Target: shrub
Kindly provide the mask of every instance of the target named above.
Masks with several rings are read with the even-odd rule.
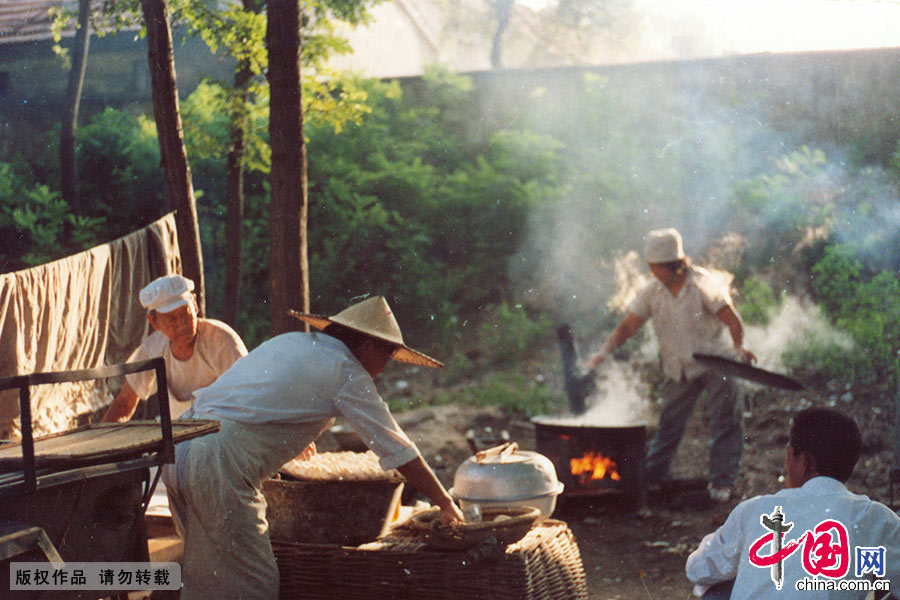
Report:
[[[507,364],[521,362],[538,342],[551,336],[553,331],[553,323],[543,315],[533,319],[520,304],[512,305],[502,302],[490,309],[490,316],[479,328],[479,341],[488,362],[492,364]]]
[[[754,275],[747,278],[741,287],[742,301],[739,306],[739,312],[744,321],[750,325],[767,325],[771,312],[778,307],[778,301],[770,285],[763,279],[758,276]]]
[[[883,271],[872,276],[864,272],[861,264],[854,256],[854,249],[846,245],[833,245],[826,248],[822,259],[812,269],[812,287],[832,324],[852,338],[854,347],[848,348],[816,340],[802,347],[795,348],[785,359],[795,368],[806,370],[817,369],[826,375],[857,379],[869,379],[885,376],[896,371],[895,351],[898,347],[900,327],[900,283],[893,272]]]
[[[105,219],[73,215],[67,203],[61,198],[59,193],[42,184],[23,183],[8,163],[0,163],[0,237],[9,240],[16,240],[16,244],[4,244],[3,253],[0,257],[0,271],[4,272],[39,265],[91,246],[105,227]]]
[[[431,404],[454,404],[474,406],[493,406],[501,408],[507,415],[530,417],[549,413],[564,403],[563,398],[547,387],[518,374],[500,373],[481,383],[460,389],[446,390],[437,390]]]

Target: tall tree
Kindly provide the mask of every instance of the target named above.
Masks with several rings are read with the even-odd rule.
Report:
[[[509,23],[511,10],[513,5],[513,0],[491,0],[491,5],[496,21],[496,25],[492,39],[491,48],[491,68],[498,69],[502,67],[502,37]]]
[[[247,97],[250,83],[253,75],[248,64],[243,62],[238,65],[234,79],[234,91],[231,106],[230,143],[226,164],[226,249],[225,292],[223,306],[223,320],[235,326],[237,320],[242,268],[242,252],[244,204],[244,174],[245,134],[247,118]]]
[[[231,107],[230,144],[226,165],[227,175],[226,198],[226,239],[228,240],[226,252],[225,289],[223,308],[223,319],[231,324],[236,325],[239,302],[242,268],[242,252],[244,205],[244,160],[248,105],[248,98],[254,76],[258,71],[258,67],[251,56],[239,55],[235,73]],[[256,14],[262,10],[262,0],[242,0],[243,8],[247,13]]]
[[[73,213],[78,214],[82,211],[77,185],[76,132],[90,39],[90,0],[78,0],[78,27],[74,38],[72,63],[70,68],[67,87],[65,110],[62,123],[60,145],[61,188],[64,200],[69,204]]]
[[[309,275],[307,251],[307,224],[308,206],[306,168],[306,150],[304,140],[301,83],[301,13],[299,0],[269,0],[267,7],[266,43],[268,51],[268,78],[270,89],[269,137],[272,152],[270,182],[270,256],[269,260],[270,284],[271,322],[273,334],[300,329],[300,322],[290,317],[287,312],[290,308],[309,312]]]
[[[178,100],[172,39],[166,0],[141,0],[147,35],[149,65],[151,78],[152,102],[170,203],[176,211],[176,225],[184,275],[195,282],[195,291],[201,316],[205,314],[205,292],[198,222],[190,170],[185,149]]]

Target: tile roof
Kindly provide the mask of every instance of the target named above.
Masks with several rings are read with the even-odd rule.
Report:
[[[0,0],[0,44],[52,39],[51,24],[52,20],[49,13],[49,8],[61,6],[77,14],[78,4],[77,0]],[[72,19],[63,33],[64,37],[74,35],[76,21]],[[92,7],[98,11],[102,5],[104,0],[92,0]]]

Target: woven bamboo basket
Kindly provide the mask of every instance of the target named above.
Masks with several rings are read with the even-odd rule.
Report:
[[[279,569],[282,599],[319,599],[350,598],[366,600],[433,600],[465,598],[479,600],[587,600],[586,580],[580,554],[572,533],[564,522],[549,520],[532,528],[525,537],[496,554],[479,555],[470,551],[431,551],[413,532],[396,529],[385,539],[358,547],[272,542]]]

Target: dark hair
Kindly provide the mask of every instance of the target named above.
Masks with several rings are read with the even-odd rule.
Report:
[[[669,271],[673,274],[680,274],[684,272],[690,264],[689,258],[685,256],[684,258],[673,261],[658,263],[654,263]]]
[[[809,408],[799,412],[794,418],[790,431],[790,444],[795,453],[806,452],[815,459],[818,474],[834,478],[845,483],[852,473],[861,451],[861,434],[857,423],[849,416],[838,410],[826,408]]]
[[[344,343],[354,355],[366,343],[374,343],[382,345],[388,351],[396,351],[397,345],[370,335],[335,323],[331,323],[324,328],[322,332],[338,339]]]

